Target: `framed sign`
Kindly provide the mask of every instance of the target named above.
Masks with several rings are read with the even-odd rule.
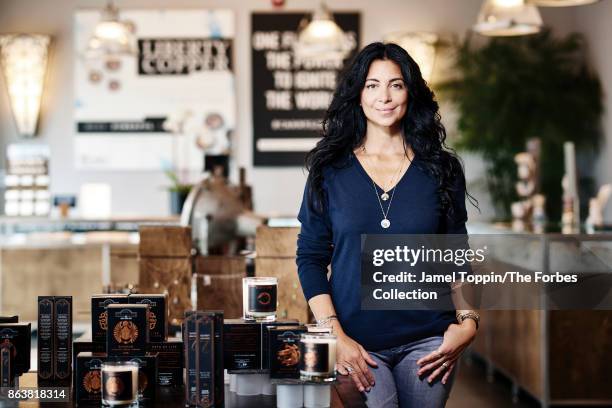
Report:
[[[293,45],[297,38],[297,28],[307,13],[253,13],[252,18],[251,46],[252,50],[253,115],[253,166],[302,166],[306,152],[313,148],[320,136],[322,119],[332,97],[339,75],[347,61],[355,55],[360,44],[359,21],[359,13],[334,13],[334,19],[345,33],[345,40],[351,49],[344,60],[317,61],[297,58],[293,52]]]
[[[229,135],[235,126],[235,96],[233,66],[234,16],[231,10],[167,10],[122,10],[119,18],[133,26],[135,55],[109,57],[92,59],[83,55],[100,15],[98,11],[77,11],[75,15],[75,47],[77,54],[75,62],[75,164],[78,169],[107,170],[159,170],[171,167],[182,172],[202,172],[204,154],[226,154],[229,149]]]

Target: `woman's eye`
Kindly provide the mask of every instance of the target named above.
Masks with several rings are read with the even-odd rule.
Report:
[[[366,89],[372,89],[376,87],[376,84],[368,84],[367,86],[366,84]]]
[[[393,84],[392,86],[397,89],[403,89],[403,85],[401,84],[395,83],[397,84]]]

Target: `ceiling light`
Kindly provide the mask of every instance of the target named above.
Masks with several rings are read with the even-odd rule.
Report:
[[[485,0],[480,10],[477,22],[473,27],[474,31],[486,36],[515,36],[539,33],[542,26],[542,20],[539,12],[536,6],[532,4],[527,4],[522,0],[518,1],[514,0]]]
[[[346,44],[344,32],[335,22],[331,13],[324,3],[321,3],[319,7],[314,11],[310,22],[303,21],[298,30],[298,38],[294,45],[294,52],[298,58],[319,59],[333,59],[337,58],[342,59],[347,55],[351,47]]]
[[[537,6],[546,7],[556,7],[577,6],[591,4],[598,2],[600,0],[531,0],[531,2]]]

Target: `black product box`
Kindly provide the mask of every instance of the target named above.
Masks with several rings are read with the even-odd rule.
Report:
[[[142,396],[139,400],[139,404],[154,404],[156,395],[156,384],[158,364],[158,353],[147,353],[146,355],[133,357],[107,357],[110,359],[121,361],[130,361],[137,362],[139,366],[138,381],[138,386],[139,392]]]
[[[0,387],[12,387],[14,384],[14,379],[15,375],[14,370],[14,363],[12,353],[14,347],[11,346],[0,344]]]
[[[90,340],[92,339],[78,339],[73,342],[72,355],[72,360],[76,366],[77,357],[79,353],[85,352],[98,353],[106,353],[106,343],[95,343]],[[76,376],[73,376],[73,389],[76,390]]]
[[[168,334],[168,296],[165,294],[130,294],[127,301],[131,304],[145,304],[149,306],[149,340],[152,342],[163,342],[167,340]]]
[[[261,336],[261,340],[262,354],[261,363],[262,369],[267,370],[270,368],[269,363],[269,355],[268,357],[269,349],[269,333],[268,329],[271,327],[294,326],[299,325],[299,321],[296,319],[286,319],[270,323],[266,322],[262,323]]]
[[[183,385],[183,364],[184,360],[183,347],[183,340],[178,338],[170,338],[167,342],[155,343],[148,343],[147,348],[148,353],[158,353],[158,371],[157,384],[163,386],[179,386]]]
[[[38,380],[41,384],[47,382],[51,382],[54,377],[54,300],[53,296],[38,296],[38,324],[37,347]]]
[[[72,328],[73,324],[72,317],[72,296],[55,296],[54,299],[54,357],[54,376],[56,381],[70,383],[72,368]]]
[[[256,322],[246,321],[242,319],[226,319],[224,323],[223,336],[224,362],[224,366],[227,370],[234,371],[254,371],[266,370],[268,365],[267,347],[262,347],[267,344],[267,338],[268,334],[267,327],[276,326],[294,326],[300,323],[295,319],[288,319],[278,320],[274,322]]]
[[[205,311],[204,313],[208,314],[213,317],[214,321],[214,403],[216,407],[222,407],[224,404],[224,388],[225,384],[224,379],[224,366],[223,361],[224,357],[223,352],[223,337],[224,315],[223,311]]]
[[[214,347],[215,319],[212,315],[200,312],[186,312],[183,324],[183,332],[185,348],[185,363],[186,373],[185,398],[187,405],[191,406],[206,407],[211,407],[214,403]]]
[[[77,405],[88,405],[95,404],[100,406],[101,402],[101,364],[106,361],[107,357],[106,353],[100,353],[82,352],[77,355],[75,373],[75,386],[74,390],[75,400]]]
[[[270,378],[275,379],[300,379],[299,365],[300,355],[299,351],[300,335],[307,332],[306,326],[268,326],[268,364],[270,371]]]
[[[148,342],[148,305],[122,304],[111,304],[106,307],[108,318],[107,343],[107,352],[109,356],[119,356],[117,355],[131,356],[144,355],[146,352],[146,346]]]
[[[13,347],[14,375],[19,376],[29,371],[30,367],[31,332],[31,323],[5,323],[0,325],[0,344],[7,347]]]
[[[128,295],[116,294],[102,294],[100,295],[93,295],[91,299],[91,311],[92,333],[92,341],[94,342],[106,344],[107,337],[108,317],[106,307],[110,304],[128,303]]]
[[[0,323],[18,323],[18,316],[0,316]]]

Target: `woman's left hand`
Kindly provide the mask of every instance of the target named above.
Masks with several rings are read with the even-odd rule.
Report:
[[[450,324],[444,334],[443,342],[437,350],[432,352],[426,356],[419,359],[417,363],[420,367],[417,373],[419,377],[424,374],[430,372],[428,382],[430,383],[437,377],[444,372],[442,383],[445,384],[455,366],[457,360],[463,352],[474,339],[477,331],[474,320],[466,319],[460,324]]]

